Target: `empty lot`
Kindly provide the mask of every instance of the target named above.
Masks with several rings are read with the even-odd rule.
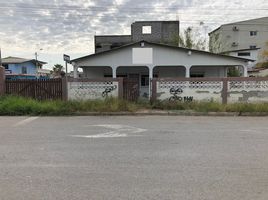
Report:
[[[184,199],[216,200],[214,199],[235,200],[268,199],[268,118],[208,117],[163,117],[158,116],[136,117],[0,117],[0,200],[13,200],[22,199],[29,200],[44,199],[48,200],[61,199],[92,199],[96,200],[103,199],[154,199],[165,200]]]

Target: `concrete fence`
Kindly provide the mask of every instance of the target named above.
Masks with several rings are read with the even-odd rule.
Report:
[[[200,101],[212,101],[224,103],[229,103],[244,102],[251,103],[268,102],[268,78],[189,78],[191,79],[183,78],[178,79],[152,79],[152,100],[160,100],[179,101],[183,102]]]
[[[166,78],[156,78],[151,81],[151,100],[162,100],[186,102],[199,101],[213,101],[223,103],[231,103],[244,102],[251,103],[268,102],[268,78],[248,78],[180,78],[176,79]],[[76,79],[68,77],[60,80],[60,84],[57,82],[58,87],[57,94],[60,93],[63,100],[83,100],[104,99],[107,97],[124,98],[124,89],[132,90],[124,84],[123,78],[84,79]],[[43,82],[38,85],[38,79],[35,83],[27,84],[24,88],[31,88],[27,86],[36,85],[42,91],[39,95],[44,95],[51,94],[54,89],[49,89],[47,85],[43,84]],[[8,85],[4,77],[4,69],[0,66],[0,95],[7,93],[6,88]],[[13,85],[15,87],[19,88],[19,86]],[[21,93],[17,92],[16,94],[20,95]],[[25,91],[22,87],[21,91]]]
[[[70,100],[89,100],[100,99],[104,99],[108,97],[123,98],[123,80],[122,78],[118,78],[114,79],[115,78],[95,79],[80,79],[68,78],[67,81],[67,99]]]

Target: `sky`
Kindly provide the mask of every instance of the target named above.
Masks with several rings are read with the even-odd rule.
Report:
[[[134,21],[153,20],[180,20],[181,30],[189,26],[196,28],[202,33],[204,38],[211,31],[223,24],[255,18],[263,17],[267,17],[268,4],[268,0],[171,0],[168,1],[160,0],[60,0],[0,0],[0,47],[2,51],[2,57],[13,56],[27,58],[34,58],[37,51],[38,59],[49,63],[44,67],[51,70],[54,64],[64,64],[63,59],[63,54],[71,55],[71,59],[94,53],[94,35],[117,34],[130,34],[130,26]],[[72,70],[71,65],[68,70]]]

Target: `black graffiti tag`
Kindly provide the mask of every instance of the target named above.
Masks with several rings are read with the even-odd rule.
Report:
[[[110,86],[106,87],[104,91],[102,92],[102,96],[106,98],[107,96],[108,98],[108,94],[117,89],[117,87],[115,84],[114,86]]]
[[[178,96],[181,95],[183,92],[184,91],[180,88],[174,88],[174,87],[170,89],[170,94],[172,95],[169,99],[169,101],[178,101],[191,102],[193,101],[193,97],[184,96],[186,97]]]

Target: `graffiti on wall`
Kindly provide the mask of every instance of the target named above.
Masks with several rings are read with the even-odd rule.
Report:
[[[102,93],[102,95],[104,98],[108,97],[109,93],[110,93],[118,88],[117,87],[116,85],[112,85],[114,86],[110,86],[106,88],[105,89]]]
[[[69,82],[68,85],[68,99],[79,100],[101,99],[108,98],[106,97],[112,96],[117,97],[118,95],[118,82],[113,82],[108,81],[110,82]]]
[[[170,94],[172,95],[169,99],[169,101],[174,102],[174,101],[185,102],[192,102],[194,98],[192,97],[194,96],[182,96],[183,92],[184,91],[180,88],[177,88],[173,87],[170,90]]]

